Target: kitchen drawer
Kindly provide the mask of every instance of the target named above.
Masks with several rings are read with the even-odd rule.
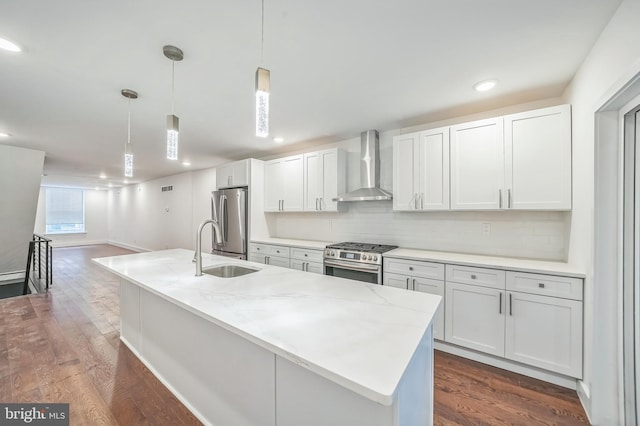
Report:
[[[264,255],[271,256],[290,257],[290,248],[286,246],[275,245],[256,243],[250,243],[250,252],[263,254]]]
[[[474,285],[499,289],[505,289],[505,271],[492,269],[455,265],[446,265],[446,281]]]
[[[558,276],[509,271],[506,273],[506,289],[512,291],[564,298],[568,299],[579,300],[583,300],[583,280],[579,278],[575,278]]]
[[[323,264],[318,262],[310,262],[302,260],[296,259],[291,259],[290,264],[290,268],[306,272],[310,272],[319,274],[323,274]]]
[[[324,251],[322,250],[304,249],[295,247],[291,247],[290,251],[291,253],[291,259],[295,259],[310,262],[318,262],[323,263],[323,255]]]
[[[444,280],[445,271],[444,264],[437,263],[402,259],[383,257],[383,268],[384,272],[394,273],[408,275],[415,277],[427,278],[440,280]]]

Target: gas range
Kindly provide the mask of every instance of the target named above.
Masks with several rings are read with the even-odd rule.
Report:
[[[365,264],[382,265],[382,254],[398,247],[394,245],[386,245],[351,242],[345,242],[326,246],[324,253],[324,259],[338,259],[356,263]]]

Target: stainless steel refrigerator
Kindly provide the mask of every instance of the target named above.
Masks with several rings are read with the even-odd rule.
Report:
[[[246,187],[241,188],[235,188],[218,190],[212,192],[211,202],[212,210],[212,218],[218,222],[220,226],[222,239],[222,244],[217,244],[212,234],[212,253],[218,255],[242,259],[247,259],[247,198],[248,192]]]

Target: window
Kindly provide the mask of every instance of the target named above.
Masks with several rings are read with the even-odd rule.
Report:
[[[46,234],[65,233],[78,233],[85,232],[84,215],[84,191],[79,189],[55,188],[46,188]]]

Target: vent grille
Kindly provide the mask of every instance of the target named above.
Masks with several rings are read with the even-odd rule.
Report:
[[[161,187],[161,192],[164,192],[173,191],[173,185],[166,185]]]

